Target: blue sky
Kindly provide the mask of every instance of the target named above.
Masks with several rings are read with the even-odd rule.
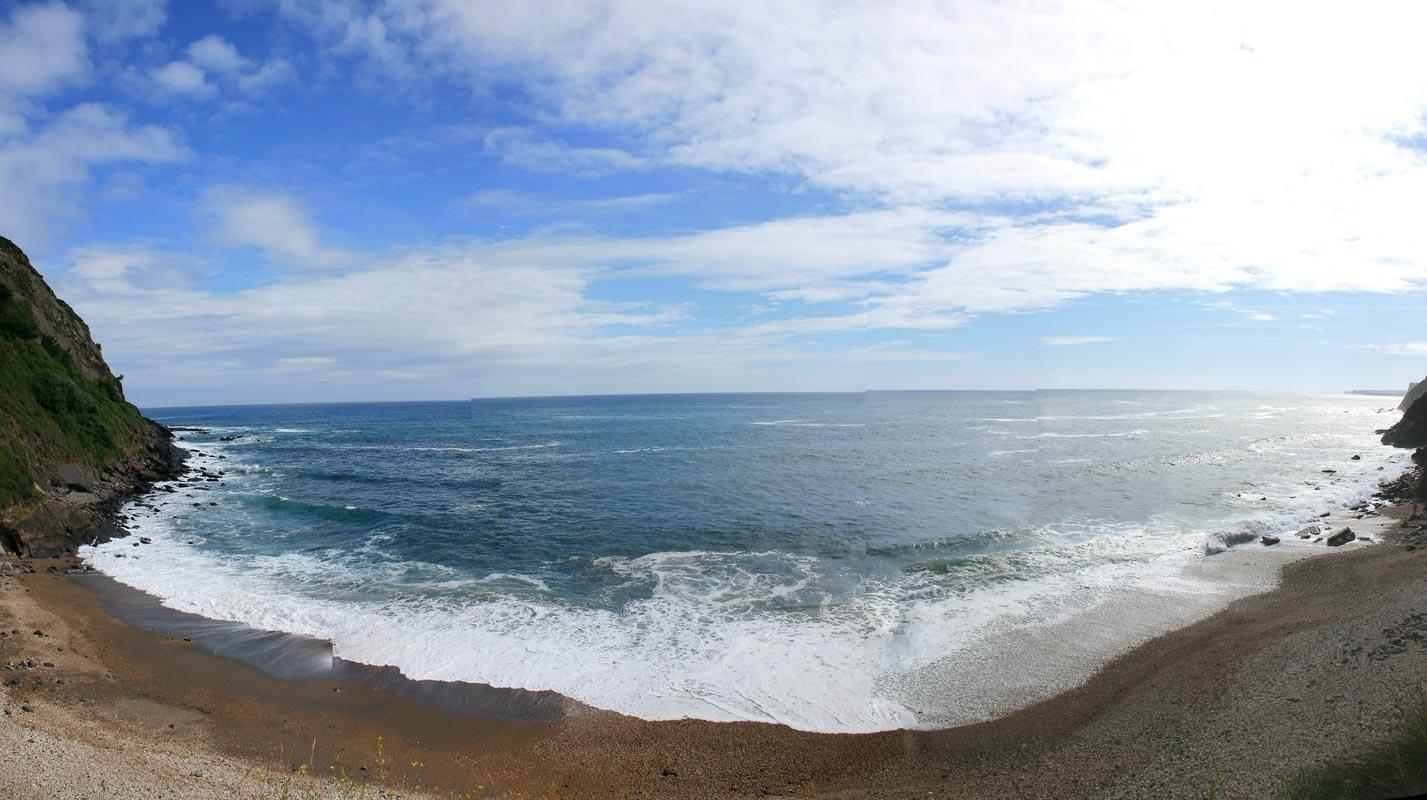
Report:
[[[1419,219],[1427,187],[1427,54],[1416,40],[1424,10],[1412,4],[1361,5],[1349,17],[1288,4],[1199,4],[1179,10],[1013,2],[707,3],[358,0],[74,1],[0,3],[0,232],[16,241],[92,328],[139,404],[458,398],[489,395],[894,388],[1220,388],[1324,391],[1399,386],[1427,370],[1427,227]]]

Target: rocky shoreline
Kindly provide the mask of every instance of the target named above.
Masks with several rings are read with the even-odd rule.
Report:
[[[273,677],[249,665],[211,653],[184,634],[154,634],[111,617],[80,580],[62,574],[73,559],[33,562],[40,569],[0,577],[0,719],[0,744],[30,768],[0,773],[0,795],[72,797],[268,797],[281,781],[299,781],[312,796],[344,797],[341,781],[313,782],[304,772],[354,776],[400,797],[444,796],[453,791],[484,797],[830,797],[1141,798],[1175,796],[1268,797],[1285,776],[1380,734],[1427,676],[1419,635],[1427,523],[1403,523],[1404,507],[1388,504],[1377,517],[1349,510],[1324,523],[1357,526],[1376,543],[1351,545],[1285,564],[1281,587],[1237,602],[1216,616],[1151,641],[1109,664],[1084,685],[992,722],[945,730],[853,735],[811,734],[759,723],[647,722],[589,708],[542,720],[498,719],[451,713],[360,680]],[[95,786],[75,773],[74,763],[102,764],[107,784]],[[1385,484],[1379,501],[1398,502],[1415,475]]]
[[[158,482],[178,478],[186,473],[187,452],[172,443],[172,434],[157,423],[153,423],[151,439],[130,456],[100,468],[70,463],[58,465],[54,473],[42,482],[46,494],[40,501],[17,513],[0,529],[0,543],[8,550],[26,558],[39,559],[74,553],[83,545],[110,541],[128,534],[122,509],[129,502],[147,496]]]
[[[0,348],[0,358],[5,358],[4,389],[0,394],[0,473],[9,492],[0,492],[0,548],[27,558],[46,558],[75,551],[78,547],[126,535],[119,510],[125,503],[149,492],[155,483],[182,475],[187,455],[167,428],[144,417],[123,398],[122,376],[114,376],[84,321],[54,292],[17,246],[0,236]]]

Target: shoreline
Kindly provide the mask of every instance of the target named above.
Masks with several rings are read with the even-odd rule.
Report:
[[[423,662],[360,646],[369,637],[365,625],[291,623],[293,610],[283,605],[286,616],[266,614],[251,592],[225,604],[212,601],[190,581],[211,569],[223,576],[225,564],[200,560],[158,573],[159,581],[139,569],[142,551],[123,545],[81,550],[81,556],[127,583],[120,591],[155,592],[174,608],[153,601],[138,613],[124,613],[122,600],[116,615],[123,621],[163,633],[165,624],[158,616],[190,619],[203,631],[216,624],[232,629],[220,652],[244,658],[254,641],[263,641],[249,662],[272,665],[283,675],[285,658],[303,659],[308,645],[324,651],[329,662],[336,648],[366,662],[336,660],[339,666],[369,672],[379,685],[407,691],[407,696],[434,695],[430,701],[452,710],[481,714],[485,705],[497,716],[524,716],[564,704],[658,721],[692,718],[716,722],[742,721],[788,726],[810,733],[873,733],[908,729],[931,731],[992,720],[1077,686],[1118,655],[1149,640],[1212,615],[1236,599],[1271,588],[1283,563],[1325,550],[1284,534],[1281,547],[1261,548],[1252,532],[1263,523],[1256,516],[1240,528],[1234,523],[1208,539],[1161,548],[1173,573],[1163,582],[1139,581],[1121,585],[1110,597],[1095,598],[1088,593],[1043,605],[1054,621],[1037,616],[1033,605],[974,628],[971,636],[941,651],[944,656],[886,676],[903,714],[893,720],[813,720],[777,713],[711,714],[700,708],[650,709],[639,702],[601,702],[601,692],[580,692],[579,681],[561,681],[565,675],[583,675],[578,669],[526,682],[515,660],[492,661],[493,670],[423,670]],[[191,475],[127,506],[128,519],[141,544],[172,547],[204,538],[201,528],[187,528],[179,536],[162,523],[171,506],[182,512],[191,500],[225,499],[201,494],[228,481],[228,472],[247,472],[239,455],[214,442],[191,444]],[[1308,523],[1354,523],[1352,509],[1370,500],[1380,473],[1368,473],[1344,484],[1352,490],[1285,516],[1281,507],[1274,510],[1289,531]],[[268,619],[276,631],[300,631],[292,635],[215,620]],[[1305,513],[1334,507],[1341,519],[1322,520]],[[115,597],[117,583],[100,581],[101,599]],[[472,702],[441,700],[442,696],[486,693]],[[994,662],[1020,665],[1015,671],[987,668]],[[1174,555],[1178,549],[1201,550],[1212,556]],[[167,558],[188,558],[187,548],[180,547]],[[326,675],[330,670],[321,667],[298,674]],[[401,668],[424,679],[406,679]],[[211,429],[179,429],[211,434]],[[1317,492],[1317,481],[1304,481]]]
[[[577,705],[555,718],[502,719],[443,710],[391,688],[330,677],[279,678],[171,634],[149,632],[116,618],[87,586],[37,563],[37,573],[3,577],[3,629],[44,629],[45,637],[0,637],[0,659],[47,658],[56,667],[15,671],[22,684],[4,687],[7,716],[0,717],[0,740],[25,753],[51,739],[96,749],[99,761],[151,744],[145,721],[169,719],[156,733],[184,757],[217,765],[187,772],[169,762],[120,763],[115,770],[172,786],[179,797],[247,796],[238,782],[261,774],[289,779],[282,762],[308,763],[312,773],[374,776],[381,760],[423,766],[383,773],[383,785],[412,784],[495,797],[602,797],[616,791],[649,797],[756,796],[1060,796],[1142,797],[1207,793],[1218,779],[1218,796],[1263,796],[1286,774],[1373,737],[1427,680],[1427,663],[1402,656],[1418,647],[1426,550],[1421,527],[1397,528],[1385,543],[1285,564],[1277,589],[1237,600],[1209,618],[1152,639],[1115,658],[1076,687],[989,722],[942,730],[852,734],[807,733],[765,723],[647,722]],[[66,793],[79,772],[66,775],[63,762],[44,774],[0,776],[0,788],[13,795],[99,797],[105,794]],[[1388,518],[1405,516],[1401,506],[1384,509]]]

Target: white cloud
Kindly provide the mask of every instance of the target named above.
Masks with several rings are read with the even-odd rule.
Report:
[[[275,262],[309,268],[327,269],[350,265],[353,261],[353,255],[324,243],[309,210],[290,195],[238,186],[216,186],[204,192],[203,205],[213,218],[213,236],[219,244],[235,247],[255,247]]]
[[[686,387],[861,388],[859,373],[845,367],[865,360],[946,362],[962,356],[927,348],[879,348],[873,357],[860,345],[829,346],[825,337],[899,322],[895,314],[862,303],[848,312],[737,324],[722,318],[694,320],[681,304],[617,303],[592,299],[594,285],[614,286],[626,274],[643,275],[683,263],[727,267],[727,252],[763,261],[798,243],[813,246],[823,228],[788,229],[798,239],[790,245],[755,225],[670,240],[612,239],[470,242],[380,255],[334,251],[325,244],[309,214],[289,196],[225,186],[205,195],[219,244],[258,247],[269,257],[323,266],[332,252],[341,252],[343,271],[268,273],[262,286],[226,293],[213,290],[180,256],[140,246],[93,246],[74,251],[60,288],[92,325],[116,367],[147,387],[244,386],[255,376],[277,372],[341,395],[342,389],[369,385],[374,374],[396,382],[429,381],[432,386],[458,385],[464,376],[527,370],[554,370],[625,382],[580,384],[610,390],[667,388],[673,380]],[[860,257],[832,270],[868,268]]]
[[[1095,336],[1047,336],[1040,339],[1043,345],[1056,347],[1085,345],[1115,341],[1117,337]]]
[[[575,147],[558,144],[526,129],[503,127],[489,132],[483,139],[488,151],[500,156],[503,161],[536,171],[551,172],[572,172],[588,175],[598,175],[613,171],[641,168],[645,163],[642,159],[624,150],[605,147]]]
[[[59,281],[61,292],[74,303],[105,344],[111,363],[154,391],[197,384],[248,391],[253,376],[274,371],[332,387],[370,387],[375,375],[394,382],[432,380],[439,387],[457,385],[480,370],[554,367],[615,371],[634,364],[653,370],[719,362],[739,363],[730,353],[767,357],[753,337],[716,332],[682,338],[650,334],[680,315],[677,309],[620,306],[593,301],[586,296],[598,270],[503,260],[497,250],[466,244],[364,258],[359,269],[343,274],[295,274],[235,293],[218,293],[203,283],[137,282],[141,272],[132,265],[170,264],[178,257],[137,247],[91,248],[75,253],[73,264]]]
[[[1252,321],[1267,322],[1276,320],[1275,316],[1263,311],[1241,307],[1229,301],[1203,302],[1204,307],[1228,311],[1239,314]]]
[[[80,213],[73,191],[87,183],[95,166],[128,162],[167,163],[187,158],[188,150],[167,130],[152,126],[131,126],[122,114],[98,104],[82,104],[52,117],[36,129],[0,137],[0,215],[6,226],[6,234],[26,243],[27,248],[37,249]]]
[[[518,133],[496,148],[518,164],[590,171],[674,165],[787,177],[867,205],[900,208],[991,207],[959,234],[948,261],[907,288],[920,296],[899,301],[926,309],[976,313],[1044,308],[1092,293],[1154,289],[1401,292],[1427,285],[1427,229],[1413,215],[1427,184],[1427,157],[1399,143],[1426,135],[1427,53],[1417,41],[1427,7],[1403,2],[1360,3],[1349,18],[1332,6],[1220,2],[1187,6],[1005,2],[682,4],[653,13],[639,0],[561,5],[425,0],[365,4],[286,1],[279,4],[343,54],[361,53],[402,81],[431,72],[481,88],[516,79],[534,99],[540,117],[613,135],[626,149],[587,148]]]
[[[235,47],[218,35],[209,35],[191,44],[187,50],[189,58],[193,64],[207,70],[224,73],[235,73],[241,71],[248,65],[248,60],[240,55]]]
[[[8,19],[0,23],[0,94],[31,95],[52,90],[81,76],[88,68],[86,47],[82,33],[83,18],[59,2],[14,7]]]
[[[295,76],[295,72],[290,63],[279,57],[260,65],[241,55],[235,47],[220,36],[209,35],[190,44],[185,53],[186,58],[173,61],[162,67],[152,70],[150,74],[162,93],[174,95],[186,95],[193,99],[205,100],[215,96],[220,85],[247,96],[257,95]]]
[[[83,5],[89,29],[94,36],[104,42],[111,42],[131,38],[149,36],[157,32],[167,20],[167,0],[86,0]]]
[[[207,82],[204,71],[184,61],[173,61],[166,65],[152,70],[150,76],[162,91],[175,94],[186,95],[201,99],[211,97],[215,91],[214,87]]]
[[[1427,342],[1408,342],[1383,345],[1361,345],[1360,349],[1391,355],[1406,356],[1427,356]]]

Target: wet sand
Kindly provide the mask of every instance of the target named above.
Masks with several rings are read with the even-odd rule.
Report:
[[[93,578],[45,572],[50,562],[34,562],[36,573],[0,577],[0,664],[35,658],[35,668],[0,672],[5,681],[0,741],[11,756],[0,770],[0,797],[267,797],[285,783],[324,798],[342,787],[292,773],[299,764],[310,774],[344,776],[349,786],[371,781],[413,797],[863,797],[1263,797],[1284,775],[1382,734],[1396,711],[1416,701],[1427,676],[1427,533],[1413,526],[1388,533],[1388,541],[1285,564],[1280,588],[1238,601],[1212,617],[1149,642],[1111,661],[1087,683],[994,721],[942,731],[818,735],[760,723],[646,722],[569,703],[505,699],[355,670],[303,675],[324,659],[319,642],[306,651],[313,662],[264,656],[260,639],[246,642],[248,663],[209,651],[244,646],[242,632],[165,627],[149,619],[157,633],[120,621],[139,613],[114,606],[121,592],[91,591]],[[1350,521],[1361,532],[1375,520]]]

